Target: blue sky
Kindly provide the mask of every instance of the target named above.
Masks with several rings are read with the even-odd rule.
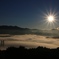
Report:
[[[38,29],[47,28],[45,27],[47,24],[44,25],[44,22],[43,13],[46,13],[48,11],[49,12],[51,8],[52,12],[55,10],[58,14],[59,12],[59,0],[0,0],[0,25],[11,25],[15,26],[15,25],[20,27],[24,27],[27,28],[25,27],[30,28],[34,28]],[[58,26],[58,22],[56,26],[57,28]],[[58,21],[58,18],[57,19]],[[48,27],[49,29],[49,26]]]

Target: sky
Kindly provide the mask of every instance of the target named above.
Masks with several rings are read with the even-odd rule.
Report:
[[[58,17],[57,17],[56,21],[57,20],[55,24],[53,25],[54,26],[50,25],[49,25],[45,22],[48,21],[44,19],[44,14],[46,14],[50,12],[51,9],[51,13],[56,12],[54,13],[58,15],[55,16],[58,16],[59,16],[58,13],[59,13],[59,0],[0,0],[0,25],[10,25],[22,27],[27,28],[32,28],[39,29],[50,28],[50,26],[53,26],[51,27],[55,26],[54,27],[54,28],[59,26],[58,21],[59,20]]]

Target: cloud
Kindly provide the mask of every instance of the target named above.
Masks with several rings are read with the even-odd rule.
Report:
[[[21,46],[19,45],[24,46],[30,48],[34,48],[40,46],[46,47],[49,48],[55,48],[59,47],[59,38],[56,39],[52,38],[46,38],[46,36],[34,35],[15,35],[10,37],[8,37],[6,42],[5,40],[5,45],[9,46],[7,45],[12,46]],[[11,41],[7,40],[10,38],[11,39],[15,39],[16,41]],[[0,39],[1,39],[1,38],[0,37]],[[17,40],[18,40],[19,41],[17,41]]]

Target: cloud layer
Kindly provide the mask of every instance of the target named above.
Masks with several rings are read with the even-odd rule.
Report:
[[[41,46],[49,48],[55,48],[59,47],[59,38],[55,39],[56,38],[46,38],[46,36],[34,35],[16,35],[9,37],[5,38],[7,37],[3,38],[0,38],[1,39],[6,39],[5,44],[5,46],[17,46],[15,47],[22,45],[20,46],[24,46],[28,48],[32,48],[36,47]],[[8,39],[9,39],[9,40],[8,41]],[[13,41],[10,41],[11,40]]]

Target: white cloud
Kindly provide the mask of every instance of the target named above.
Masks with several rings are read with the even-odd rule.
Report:
[[[34,35],[14,35],[16,36],[12,36],[5,39],[9,40],[7,39],[11,38],[10,39],[20,40],[19,41],[5,41],[5,45],[9,46],[7,45],[14,46],[18,46],[22,45],[23,46],[31,48],[29,47],[33,48],[31,47],[36,47],[41,46],[49,48],[54,48],[59,47],[59,39],[49,38],[44,37],[46,36]],[[1,39],[1,38],[0,37],[0,39]]]

